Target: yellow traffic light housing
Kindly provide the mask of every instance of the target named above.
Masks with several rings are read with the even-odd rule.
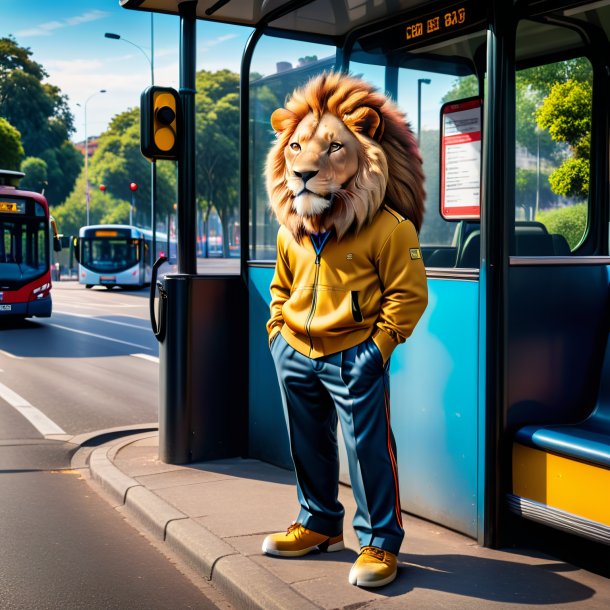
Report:
[[[141,94],[141,153],[150,160],[161,159],[177,160],[179,156],[179,146],[181,122],[180,117],[180,99],[176,90],[166,87],[150,86]]]

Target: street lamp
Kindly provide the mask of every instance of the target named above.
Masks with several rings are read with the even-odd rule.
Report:
[[[107,93],[105,89],[100,89],[89,96],[84,103],[84,116],[85,138],[85,168],[86,190],[86,225],[90,225],[90,187],[88,177],[88,159],[89,155],[88,150],[87,116],[87,105],[91,98],[99,94]]]
[[[417,109],[417,136],[418,144],[420,143],[421,133],[421,88],[422,84],[431,84],[431,79],[426,78],[422,78],[417,81],[418,86]]]
[[[151,51],[150,58],[143,48],[129,40],[116,33],[106,32],[104,36],[109,39],[117,40],[121,40],[137,48],[144,55],[150,66],[150,76],[151,86],[154,86],[154,28],[153,13],[151,13],[150,30]],[[151,264],[155,262],[156,254],[156,164],[155,160],[152,160],[151,165],[151,218],[152,248],[151,255],[152,259]]]

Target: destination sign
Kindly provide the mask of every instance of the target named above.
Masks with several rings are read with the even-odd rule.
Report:
[[[8,213],[25,214],[25,202],[3,201],[0,200],[0,213]]]
[[[97,238],[98,237],[116,237],[119,235],[118,231],[114,230],[96,230],[95,234]]]
[[[411,43],[454,31],[475,23],[480,20],[480,16],[470,2],[465,1],[458,4],[453,5],[445,9],[430,13],[423,17],[406,22],[404,26],[404,41]]]

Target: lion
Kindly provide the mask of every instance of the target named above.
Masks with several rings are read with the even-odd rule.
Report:
[[[284,106],[272,112],[271,124],[278,136],[267,157],[266,177],[271,209],[280,224],[285,225],[299,242],[308,234],[334,229],[338,241],[348,234],[356,234],[373,219],[384,203],[412,222],[419,233],[423,221],[425,194],[421,156],[413,133],[403,113],[381,93],[361,79],[338,72],[330,72],[315,77],[291,95]]]

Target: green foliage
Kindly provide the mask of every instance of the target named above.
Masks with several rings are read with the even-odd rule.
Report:
[[[533,207],[535,206],[537,191],[541,209],[547,207],[554,199],[549,182],[549,175],[543,172],[538,176],[537,171],[517,168],[515,178],[515,199],[518,206]]]
[[[569,158],[549,176],[549,182],[553,191],[559,195],[569,197],[573,197],[579,200],[587,198],[589,191],[589,163],[588,159],[578,158]]]
[[[20,138],[23,148],[21,155],[43,159],[47,165],[47,184],[46,195],[50,202],[62,202],[71,191],[82,164],[82,155],[67,141],[74,130],[73,117],[68,107],[67,98],[58,87],[43,81],[48,75],[40,64],[34,61],[30,50],[19,46],[12,37],[0,38],[0,116],[5,117],[21,134]]]
[[[554,192],[559,195],[575,197],[582,200],[587,197],[589,189],[589,167],[591,123],[592,90],[589,81],[579,82],[571,79],[563,83],[555,83],[537,112],[537,120],[539,127],[547,129],[554,141],[567,143],[570,147],[573,156],[564,161],[548,178]]]
[[[541,222],[546,226],[549,233],[563,235],[566,239],[571,249],[574,250],[583,238],[586,229],[587,219],[587,205],[584,203],[539,212],[536,216],[536,220]]]
[[[47,180],[48,184],[45,194],[50,204],[56,204],[64,201],[70,193],[79,174],[84,164],[84,159],[82,154],[70,141],[66,141],[58,147],[49,148],[43,151],[40,156],[47,163]]]
[[[24,149],[21,140],[21,134],[10,122],[0,116],[0,169],[16,171],[19,167],[24,154]]]
[[[197,74],[196,117],[196,147],[198,171],[197,182],[198,202],[205,215],[206,220],[213,207],[217,210],[223,225],[224,234],[228,235],[228,223],[231,216],[238,214],[239,200],[239,75],[228,70],[222,70],[217,72],[201,71]],[[229,247],[226,239],[225,248]]]
[[[140,153],[139,108],[132,108],[114,117],[110,123],[107,131],[101,134],[96,152],[89,161],[89,224],[115,222],[127,223],[132,202],[131,182],[135,182],[139,186],[132,201],[135,205],[132,216],[133,223],[150,228],[151,216],[151,165]],[[86,187],[84,170],[82,170],[71,193],[62,205],[52,209],[63,234],[77,234],[80,227],[86,225]],[[176,197],[175,163],[167,161],[157,161],[157,221],[162,220],[173,208]],[[107,187],[103,194],[99,189],[101,183]]]
[[[537,112],[537,121],[540,128],[548,129],[553,141],[566,142],[573,148],[577,148],[583,137],[590,135],[591,125],[591,111],[592,89],[590,83],[568,80],[567,82],[555,84]]]
[[[41,192],[46,188],[48,176],[47,169],[47,163],[42,159],[35,157],[27,157],[22,163],[20,169],[25,175],[20,184],[24,189],[31,190],[37,192]]]
[[[475,97],[479,95],[478,78],[474,75],[470,75],[465,77],[461,77],[456,80],[452,88],[443,96],[442,101],[444,103],[455,101],[471,97]]]
[[[41,65],[31,59],[31,50],[19,46],[13,38],[0,38],[0,115],[4,117],[20,131],[25,152],[28,156],[40,156],[45,149],[61,146],[69,137],[73,130],[73,119],[68,107],[67,98],[58,87],[42,82],[48,75]]]

